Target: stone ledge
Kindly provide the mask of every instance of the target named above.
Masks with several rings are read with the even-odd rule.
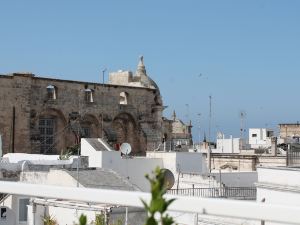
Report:
[[[258,188],[268,189],[271,190],[284,191],[295,192],[300,193],[300,186],[290,186],[275,184],[269,183],[265,183],[259,182],[254,185]]]

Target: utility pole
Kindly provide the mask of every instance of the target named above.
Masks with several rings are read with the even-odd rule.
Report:
[[[211,140],[211,122],[212,112],[211,108],[212,104],[212,97],[210,94],[209,99],[209,129],[208,144],[208,172],[211,173],[211,148],[210,144]]]
[[[186,118],[188,124],[189,121],[189,104],[185,104],[186,108]]]

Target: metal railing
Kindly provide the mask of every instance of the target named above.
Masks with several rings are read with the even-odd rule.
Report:
[[[210,198],[220,198],[239,199],[256,200],[256,187],[223,187],[219,188],[194,188],[176,189],[172,189],[167,191],[168,194],[178,195],[191,196],[203,197]]]
[[[224,199],[207,198],[173,195],[166,195],[166,199],[176,199],[169,207],[170,211],[180,212],[201,214],[224,217],[242,218],[243,219],[269,221],[281,223],[298,224],[300,223],[300,207],[288,205],[245,201],[240,201]],[[84,202],[89,203],[97,203],[136,207],[144,208],[141,199],[149,203],[151,199],[151,194],[142,192],[124,191],[97,189],[41,185],[31,184],[27,184],[19,182],[12,182],[0,181],[0,193],[12,194],[32,197],[36,197],[50,199],[59,199]]]
[[[287,166],[293,167],[294,166],[300,166],[300,144],[290,144],[289,148],[288,146],[286,157],[287,157]]]

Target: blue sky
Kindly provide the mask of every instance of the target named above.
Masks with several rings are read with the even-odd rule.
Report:
[[[159,85],[166,106],[165,115],[169,117],[174,109],[183,121],[192,120],[194,127],[194,135],[197,141],[200,120],[201,133],[208,130],[209,95],[213,96],[212,107],[212,137],[218,129],[228,134],[239,135],[239,111],[246,111],[246,127],[274,127],[281,122],[295,122],[300,119],[300,107],[298,103],[300,76],[300,1],[253,0],[245,1],[240,0],[232,1],[177,1],[165,0],[139,1],[135,0],[87,1],[56,0],[48,1],[10,1],[0,2],[0,73],[4,74],[19,71],[30,71],[39,76],[46,76],[64,79],[91,81],[100,81],[102,68],[107,67],[110,72],[122,69],[135,70],[139,56],[144,55],[147,72]],[[201,112],[201,117],[196,116]]]

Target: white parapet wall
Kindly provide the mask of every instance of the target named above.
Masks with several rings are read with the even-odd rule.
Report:
[[[89,157],[89,167],[102,168],[108,168],[113,170],[129,180],[133,184],[137,186],[144,191],[149,191],[149,182],[145,178],[145,174],[149,174],[157,167],[169,169],[173,173],[176,178],[178,173],[182,173],[202,175],[207,173],[207,168],[205,159],[201,153],[179,152],[147,152],[146,157],[121,157],[121,153],[117,151],[98,151],[86,141],[82,138],[81,147],[81,155]]]
[[[274,167],[260,167],[257,169],[258,173],[257,192],[257,201],[264,201],[269,203],[280,204],[284,204],[296,206],[300,206],[300,168]]]
[[[147,158],[157,158],[161,159],[163,163],[163,167],[168,169],[172,171],[174,174],[180,172],[180,173],[197,174],[202,175],[200,174],[205,174],[207,173],[207,169],[206,160],[202,153],[194,152],[147,152]]]
[[[100,168],[107,168],[112,170],[116,172],[124,177],[128,179],[128,181],[139,188],[144,191],[149,191],[150,189],[149,183],[146,179],[144,175],[149,174],[157,167],[163,168],[163,163],[161,158],[132,157],[122,157],[120,151],[98,151],[93,148],[88,142],[82,139],[81,146],[81,155],[89,157],[89,167]]]
[[[216,216],[242,218],[246,223],[246,219],[255,220],[273,221],[278,223],[291,224],[300,224],[300,207],[287,204],[274,204],[266,202],[265,203],[259,202],[240,201],[194,197],[166,195],[166,199],[177,199],[167,208],[171,211],[186,213],[195,213]],[[15,195],[19,195],[43,198],[46,199],[64,199],[65,201],[69,200],[73,202],[93,203],[139,207],[143,207],[141,199],[150,203],[151,193],[123,191],[83,188],[62,187],[30,184],[26,184],[19,182],[2,182],[0,184],[0,192]]]

